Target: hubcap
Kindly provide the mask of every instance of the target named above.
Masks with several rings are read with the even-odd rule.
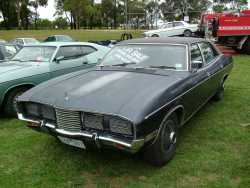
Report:
[[[172,131],[169,136],[170,142],[173,144],[177,143],[176,142],[176,133],[173,131]]]

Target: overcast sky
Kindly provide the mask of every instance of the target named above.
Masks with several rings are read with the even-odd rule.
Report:
[[[55,0],[48,0],[48,6],[46,7],[39,7],[38,11],[39,11],[40,18],[46,18],[50,20],[54,20],[55,18],[52,16],[54,15],[56,10],[55,9]]]

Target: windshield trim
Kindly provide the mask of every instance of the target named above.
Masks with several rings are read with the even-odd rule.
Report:
[[[101,64],[106,57],[107,56],[111,53],[113,49],[119,46],[123,46],[136,45],[157,45],[161,46],[159,45],[165,46],[169,45],[170,46],[183,46],[185,47],[186,57],[186,68],[185,70],[181,70],[165,69],[165,70],[182,71],[189,71],[189,55],[188,50],[189,52],[188,44],[183,44],[175,43],[177,44],[171,43],[130,43],[126,44],[118,44],[113,47],[112,50],[111,50],[104,56],[102,61],[98,66],[102,67],[106,65]],[[145,69],[152,69],[150,68],[146,68],[145,66]]]

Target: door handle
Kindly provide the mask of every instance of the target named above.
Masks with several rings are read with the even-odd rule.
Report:
[[[81,64],[86,65],[89,63],[86,61]]]

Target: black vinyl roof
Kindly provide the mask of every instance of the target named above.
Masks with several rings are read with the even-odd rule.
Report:
[[[160,43],[165,44],[163,43],[178,44],[182,44],[189,45],[193,43],[205,41],[207,40],[201,38],[185,37],[166,37],[162,38],[158,37],[150,37],[148,38],[141,38],[128,40],[120,42],[119,44],[132,44],[136,43],[140,44],[147,43],[156,43],[154,44]]]

